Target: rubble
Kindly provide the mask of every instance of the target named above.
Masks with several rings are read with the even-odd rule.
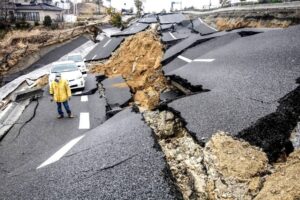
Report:
[[[150,110],[154,108],[159,101],[159,93],[167,87],[167,82],[162,72],[160,63],[163,55],[163,46],[153,30],[148,30],[127,38],[109,60],[105,63],[92,64],[91,69],[91,73],[103,73],[109,77],[120,75],[124,78],[134,95],[134,99],[135,103],[144,108]]]
[[[198,143],[187,130],[184,126],[184,123],[176,113],[166,109],[161,111],[145,111],[143,115],[146,122],[153,130],[160,146],[165,155],[166,160],[171,171],[182,194],[184,199],[211,199],[215,200],[220,199],[237,199],[241,200],[254,199],[296,199],[300,197],[300,187],[298,174],[300,169],[300,150],[297,150],[288,157],[287,162],[270,164],[267,155],[259,148],[251,145],[247,142],[241,139],[235,138],[227,133],[220,131],[214,134],[208,142],[204,146]]]
[[[263,187],[255,199],[256,200],[272,199],[273,200],[291,200],[300,199],[300,180],[299,182],[300,174],[300,150],[298,150],[292,153],[291,153],[287,160],[287,162],[275,164],[275,172],[267,177]]]
[[[207,182],[210,199],[253,199],[259,191],[263,183],[263,176],[269,172],[268,161],[266,154],[259,149],[250,145],[249,143],[239,140],[237,140],[222,132],[215,134],[206,145],[204,151],[204,162],[207,170],[208,180]]]

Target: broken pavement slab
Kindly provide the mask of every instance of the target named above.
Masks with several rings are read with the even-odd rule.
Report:
[[[216,32],[218,31],[214,28],[208,25],[204,22],[200,19],[202,18],[197,18],[192,21],[192,29],[197,32],[201,34],[202,35],[206,35],[211,34]]]
[[[118,75],[122,75],[134,96],[134,100],[138,105],[147,109],[153,109],[159,102],[159,93],[167,88],[167,82],[161,70],[161,60],[163,53],[163,46],[153,30],[148,30],[127,38],[120,47],[106,63],[93,63],[91,70],[92,73],[100,73],[104,74],[108,77],[112,77]]]
[[[11,103],[7,105],[7,107],[0,112],[0,140],[2,140],[11,128],[17,121],[22,114],[23,112],[30,103],[30,100],[28,99],[18,103],[16,102]]]
[[[219,32],[212,34],[204,36],[202,36],[199,34],[192,34],[188,37],[184,39],[178,43],[166,50],[162,62],[162,64],[165,64],[169,62],[175,57],[188,48],[201,42],[203,42],[212,39],[216,37],[219,37],[227,34],[227,32],[223,31],[225,32]]]
[[[86,61],[92,61],[101,60],[109,58],[112,54],[120,45],[123,42],[124,38],[125,37],[112,37],[114,38],[105,37],[104,39],[91,50],[86,57],[85,56]]]
[[[174,14],[167,14],[159,15],[159,20],[160,24],[170,24],[179,23],[187,19],[188,18],[184,15],[180,13],[176,13]]]
[[[115,37],[126,36],[133,35],[142,31],[146,30],[149,26],[149,24],[143,23],[135,23],[133,24],[129,27],[118,33],[117,33],[110,36]]]
[[[161,38],[164,43],[170,42],[186,38],[190,36],[191,34],[191,30],[187,28],[180,26],[181,27],[175,26],[177,27],[173,30],[175,31],[163,32],[162,34],[162,38]]]
[[[197,58],[211,51],[221,47],[235,40],[236,39],[240,38],[240,35],[237,33],[229,33],[227,34],[219,37],[213,38],[212,39],[199,44],[193,47],[189,48],[182,53],[178,57],[174,59],[170,62],[163,66],[163,70],[165,74],[165,75],[169,75],[173,73],[170,71],[173,71],[187,64]]]
[[[123,76],[117,76],[109,78],[108,78],[101,82],[105,91],[105,96],[108,104],[111,109],[117,107],[121,107],[128,103],[131,98],[132,98],[132,93],[131,95],[130,89],[123,78],[121,77]]]

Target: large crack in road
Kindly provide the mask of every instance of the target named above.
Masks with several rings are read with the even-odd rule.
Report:
[[[178,76],[163,76],[158,60],[161,60],[162,54],[153,53],[149,54],[138,52],[144,49],[149,50],[149,37],[153,40],[150,49],[158,42],[153,30],[149,30],[126,39],[113,57],[107,63],[93,64],[92,72],[100,72],[109,77],[121,74],[130,88],[134,96],[132,104],[137,105],[136,111],[141,112],[147,125],[153,130],[156,141],[165,155],[166,162],[176,184],[184,199],[256,199],[260,199],[265,195],[273,195],[270,186],[272,181],[277,180],[279,171],[294,170],[287,178],[294,183],[295,179],[292,174],[297,174],[299,170],[295,169],[298,164],[295,160],[299,153],[295,151],[289,161],[285,165],[278,168],[275,162],[281,152],[287,155],[293,151],[288,144],[292,144],[289,140],[290,135],[299,120],[299,87],[281,100],[277,112],[258,120],[256,124],[244,130],[236,137],[222,131],[216,132],[206,143],[196,138],[194,134],[187,129],[185,121],[176,110],[172,109],[164,104],[160,106],[159,97],[165,90],[179,90],[184,96],[202,92],[207,92],[211,90],[204,90],[201,85],[193,85],[186,80]],[[278,139],[268,139],[265,133],[269,134],[275,130],[276,134],[272,137]],[[285,189],[290,188],[286,180],[280,185]],[[277,115],[273,121],[271,115]],[[132,46],[139,46],[137,49]],[[294,191],[290,194],[295,195]]]

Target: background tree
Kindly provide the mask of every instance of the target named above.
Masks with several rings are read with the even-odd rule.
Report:
[[[50,27],[52,23],[52,21],[51,17],[47,15],[47,16],[44,17],[44,21],[43,22],[44,26]]]
[[[142,8],[143,4],[141,0],[135,0],[134,2],[137,9],[137,17],[141,17]]]

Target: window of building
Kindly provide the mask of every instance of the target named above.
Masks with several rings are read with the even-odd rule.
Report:
[[[16,17],[18,20],[22,20],[24,19],[26,21],[40,21],[40,17],[39,12],[18,12],[16,13]]]

